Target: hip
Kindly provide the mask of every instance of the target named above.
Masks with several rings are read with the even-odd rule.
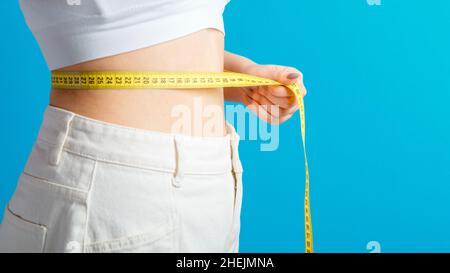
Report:
[[[238,155],[238,137],[231,125],[227,126],[228,134],[223,137],[201,138],[141,130],[101,122],[50,106],[45,113],[42,127],[14,194],[8,205],[3,222],[0,226],[0,251],[11,252],[176,252],[220,252],[237,251],[242,191],[242,168]]]

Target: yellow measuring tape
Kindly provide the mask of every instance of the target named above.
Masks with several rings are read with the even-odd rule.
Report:
[[[80,89],[84,90],[89,89],[150,89],[154,88],[163,89],[175,89],[180,88],[187,89],[235,87],[264,86],[285,86],[295,94],[299,106],[301,133],[304,155],[306,180],[305,185],[304,211],[305,213],[305,252],[309,253],[313,253],[313,242],[311,218],[309,194],[309,174],[307,157],[305,139],[305,113],[303,99],[303,94],[297,83],[285,85],[273,80],[245,74],[232,72],[146,72],[109,72],[105,71],[97,72],[67,72],[57,71],[52,73],[52,87],[56,89]]]

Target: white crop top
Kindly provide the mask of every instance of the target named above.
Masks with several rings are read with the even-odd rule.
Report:
[[[205,28],[215,28],[225,33],[222,15],[225,7],[230,0],[20,0],[20,5],[28,25],[38,42],[50,69],[53,70],[86,61],[109,56],[142,48],[177,38]]]

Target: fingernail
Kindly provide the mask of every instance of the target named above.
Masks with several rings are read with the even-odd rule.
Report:
[[[295,79],[299,77],[301,75],[297,73],[291,73],[287,75],[287,78],[290,79]]]

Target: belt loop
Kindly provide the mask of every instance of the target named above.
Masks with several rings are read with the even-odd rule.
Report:
[[[236,132],[232,131],[231,135],[230,133],[230,138],[231,146],[230,144],[231,150],[231,155],[232,169],[234,173],[242,173],[243,171],[242,165],[240,160],[239,157],[238,151],[239,143],[240,139],[238,134]]]
[[[172,178],[172,185],[177,188],[181,187],[181,182],[184,176],[183,170],[182,168],[183,162],[182,164],[183,159],[183,155],[182,155],[180,139],[176,136],[174,138],[175,158],[175,166],[174,175]]]
[[[59,131],[57,137],[56,145],[50,153],[49,156],[49,163],[54,166],[56,166],[59,164],[64,146],[68,136],[71,125],[71,123],[75,115],[74,113],[69,113],[69,115],[64,117],[64,126],[63,130]]]

